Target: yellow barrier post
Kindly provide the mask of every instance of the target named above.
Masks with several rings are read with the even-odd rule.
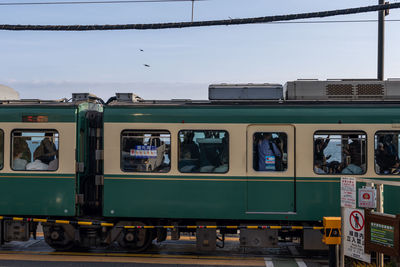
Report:
[[[324,233],[322,241],[327,245],[329,246],[329,266],[331,267],[335,267],[337,266],[339,262],[338,257],[339,253],[337,253],[338,247],[341,242],[341,217],[323,217],[323,221]]]

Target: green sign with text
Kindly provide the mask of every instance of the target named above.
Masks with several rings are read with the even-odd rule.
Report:
[[[370,223],[371,229],[371,240],[370,238],[371,243],[373,243],[381,245],[392,248],[394,247],[394,241],[395,243],[394,236],[394,228],[393,226],[381,224],[381,223],[372,222]]]

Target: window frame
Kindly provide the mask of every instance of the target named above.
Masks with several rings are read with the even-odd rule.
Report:
[[[374,159],[373,157],[374,165],[374,171],[376,175],[389,176],[399,176],[400,174],[390,174],[392,173],[385,174],[377,173],[376,165],[377,167],[376,158],[375,140],[375,139],[378,134],[381,133],[398,133],[398,136],[400,136],[400,131],[384,130],[379,130],[374,133]],[[400,146],[400,141],[399,143],[399,145],[398,150]],[[399,151],[396,152],[399,153]]]
[[[172,135],[170,130],[166,129],[122,129],[120,133],[120,143],[119,156],[119,160],[120,170],[125,173],[129,173],[152,174],[166,174],[171,172],[172,166],[172,148],[171,150],[172,144]],[[123,141],[123,133],[128,131],[135,132],[143,132],[148,133],[153,132],[151,133],[158,132],[168,132],[169,136],[170,145],[169,152],[170,150],[169,160],[170,162],[168,171],[163,172],[149,171],[131,171],[123,169],[122,163]]]
[[[4,143],[3,144],[3,148],[1,152],[0,150],[0,154],[1,153],[3,154],[2,158],[3,160],[0,165],[0,170],[3,170],[4,168],[4,150],[5,146],[4,139],[5,141],[4,135],[4,131],[5,130],[1,129],[0,130],[2,136],[2,140],[0,140],[0,142]]]
[[[55,172],[59,170],[60,168],[60,140],[60,135],[59,131],[53,128],[49,129],[37,128],[16,128],[11,131],[10,136],[10,167],[11,171],[22,172]],[[57,164],[57,168],[54,170],[14,170],[13,167],[13,156],[14,146],[13,140],[14,134],[16,131],[27,132],[42,132],[44,133],[52,131],[58,134],[58,149]],[[33,152],[30,153],[34,153],[34,150]]]
[[[179,173],[188,175],[195,174],[216,174],[220,175],[228,173],[230,170],[230,134],[228,130],[224,129],[215,130],[213,129],[179,129],[177,133],[177,162],[176,166]],[[180,157],[180,147],[181,143],[180,138],[180,133],[183,131],[193,131],[191,132],[200,131],[198,132],[213,131],[224,132],[228,138],[228,169],[224,172],[182,172],[179,167]]]
[[[347,174],[339,173],[335,174],[325,173],[327,174],[316,173],[314,168],[315,164],[314,158],[315,152],[315,135],[323,135],[327,134],[329,135],[333,135],[354,134],[358,134],[365,135],[365,170],[360,174],[355,174],[358,175],[366,175],[368,171],[368,134],[363,130],[315,130],[312,136],[312,144],[313,148],[312,159],[312,170],[315,175],[325,176],[328,175],[341,175],[339,176],[346,175],[354,175],[352,174]]]
[[[289,160],[288,151],[289,137],[288,132],[284,131],[276,131],[272,132],[262,131],[254,131],[252,136],[253,142],[252,144],[253,146],[252,154],[253,153],[252,171],[253,171],[257,173],[283,173],[288,171],[289,167]],[[283,159],[283,154],[286,153],[287,159],[287,164],[286,169],[282,170],[258,170],[254,169],[254,138],[255,134],[265,134],[263,133],[276,134],[284,134],[286,139],[286,152],[282,151],[282,157]],[[258,153],[258,149],[257,147],[257,151]],[[259,162],[255,163],[258,164],[258,163]]]

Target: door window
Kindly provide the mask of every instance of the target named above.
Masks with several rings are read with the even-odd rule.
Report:
[[[287,134],[282,132],[256,132],[253,136],[253,169],[260,172],[271,171],[286,171],[288,166],[287,143]]]

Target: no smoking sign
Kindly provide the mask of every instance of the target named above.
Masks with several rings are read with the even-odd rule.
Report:
[[[358,194],[358,206],[361,208],[376,208],[376,189],[372,188],[360,188]]]

